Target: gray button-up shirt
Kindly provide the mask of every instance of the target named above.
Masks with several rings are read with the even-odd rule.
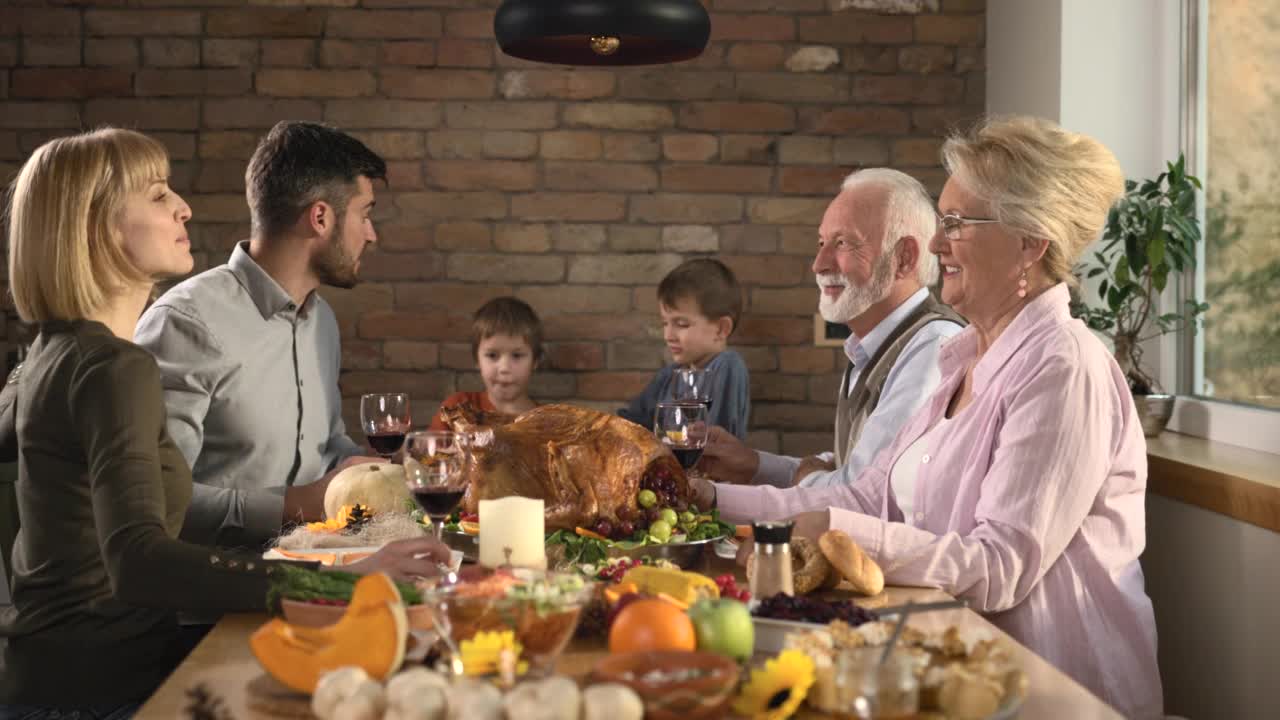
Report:
[[[360,454],[360,448],[346,435],[339,389],[340,336],[333,310],[313,291],[301,307],[249,256],[247,241],[237,244],[228,263],[186,280],[161,296],[140,318],[134,340],[155,355],[162,374],[169,433],[192,469],[195,488],[181,536],[188,541],[228,546],[259,545],[280,532],[285,487],[314,482],[344,457]]]

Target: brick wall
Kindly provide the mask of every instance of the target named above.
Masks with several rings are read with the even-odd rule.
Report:
[[[973,117],[984,102],[984,0],[942,0],[940,11],[901,16],[829,11],[826,0],[705,0],[712,15],[712,40],[703,57],[681,65],[620,69],[566,69],[514,60],[499,53],[492,38],[493,0],[8,0],[0,12],[0,171],[7,179],[32,149],[49,137],[104,123],[137,127],[161,139],[173,153],[173,185],[194,207],[191,234],[199,268],[223,262],[234,242],[248,233],[242,170],[258,136],[280,118],[325,121],[352,131],[389,160],[390,184],[378,203],[380,243],[363,264],[363,284],[351,291],[323,291],[340,316],[344,341],[344,395],[407,388],[422,418],[452,390],[481,388],[467,344],[468,314],[493,294],[512,293],[534,304],[546,323],[551,362],[534,377],[534,397],[611,408],[640,390],[663,360],[653,288],[665,272],[690,255],[713,253],[734,268],[747,293],[746,315],[733,341],[752,370],[754,443],[795,454],[828,447],[839,350],[812,346],[812,319],[817,297],[810,270],[817,220],[843,174],[858,166],[889,165],[915,174],[936,192],[943,180],[937,157],[942,132]],[[8,319],[9,343],[20,330]]]

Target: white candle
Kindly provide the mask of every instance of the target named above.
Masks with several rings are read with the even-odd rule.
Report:
[[[543,500],[512,496],[498,499],[479,501],[479,561],[481,565],[492,568],[507,564],[517,567],[545,569],[547,564],[544,531],[545,524]]]

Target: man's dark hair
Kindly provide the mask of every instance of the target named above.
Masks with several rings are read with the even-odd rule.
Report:
[[[276,124],[259,143],[246,169],[246,196],[251,212],[253,234],[257,237],[270,237],[286,231],[312,203],[323,200],[335,209],[337,223],[341,223],[348,204],[357,191],[356,180],[361,176],[374,180],[386,180],[386,162],[357,139],[336,129],[316,123],[283,121]]]
[[[683,299],[692,298],[703,316],[713,321],[726,316],[732,320],[734,331],[738,327],[743,304],[741,291],[733,272],[720,261],[705,257],[688,260],[668,273],[658,286],[657,295],[660,303],[672,309]]]

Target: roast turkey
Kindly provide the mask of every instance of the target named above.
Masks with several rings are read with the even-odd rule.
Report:
[[[465,512],[478,512],[478,501],[515,495],[545,500],[547,529],[593,527],[601,519],[614,523],[641,518],[636,496],[645,477],[670,487],[673,481],[675,498],[688,501],[690,492],[684,471],[672,454],[651,432],[620,417],[569,405],[543,405],[513,418],[492,414],[481,418],[475,410],[465,406],[445,410],[445,421],[453,430],[471,432],[471,451],[467,465],[468,487],[461,506]]]

